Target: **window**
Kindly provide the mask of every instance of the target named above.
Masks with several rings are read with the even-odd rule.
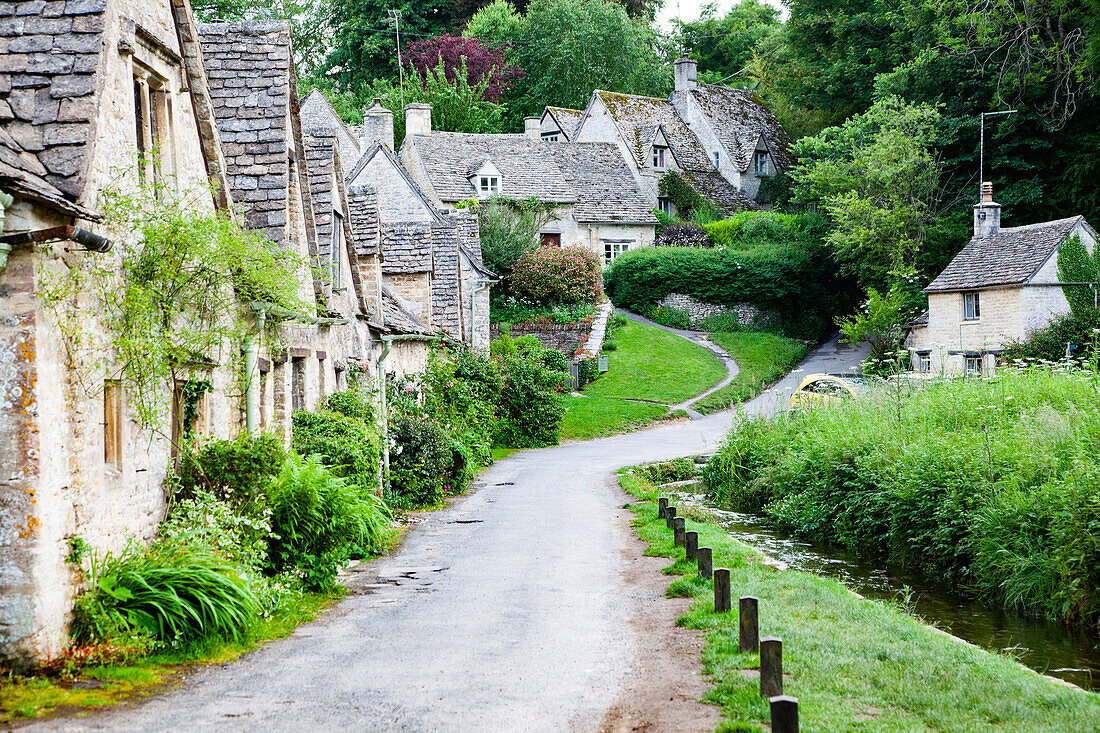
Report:
[[[170,123],[172,115],[171,100],[165,80],[141,67],[134,67],[139,70],[135,73],[133,85],[136,142],[139,159],[139,176],[142,181],[152,179],[154,183],[161,184],[165,175],[171,176],[174,172],[171,151],[171,132]]]
[[[344,232],[344,219],[342,213],[334,209],[332,217],[331,260],[331,280],[333,289],[339,290],[343,288],[342,279],[342,258],[345,247]]]
[[[980,301],[978,292],[968,292],[963,294],[963,311],[962,316],[964,321],[976,321],[980,319]]]
[[[768,153],[765,151],[756,151],[754,155],[754,173],[758,176],[764,176],[768,175]]]
[[[541,137],[542,141],[549,142],[555,142],[559,140],[560,131],[553,131],[549,132],[542,132]]]
[[[499,194],[499,177],[486,175],[479,177],[479,192],[481,196],[493,196]]]
[[[184,440],[196,436],[206,435],[208,431],[208,401],[207,397],[210,387],[210,382],[206,380],[176,381],[173,394],[171,435],[173,458],[177,455],[179,447]]]
[[[720,167],[720,153],[716,151],[713,155],[713,159],[715,167]]]
[[[540,234],[542,246],[560,248],[561,246],[561,233],[544,232]]]
[[[104,463],[116,469],[121,469],[122,453],[121,382],[111,380],[104,383]]]
[[[930,352],[926,351],[915,352],[914,357],[914,367],[916,372],[921,373],[929,373],[931,370],[931,363]]]
[[[604,247],[604,254],[605,264],[610,264],[617,256],[630,250],[634,240],[606,240],[602,240]]]
[[[672,206],[670,198],[666,197],[658,197],[658,209],[662,212],[668,215],[672,216]]]
[[[306,361],[304,357],[294,357],[292,360],[292,370],[291,377],[292,411],[306,410],[306,386],[305,381]]]
[[[983,358],[980,356],[966,356],[964,359],[965,372],[968,374],[977,375],[981,375],[983,372]]]
[[[666,146],[653,145],[653,167],[657,169],[664,169],[667,164],[666,157],[668,149]]]

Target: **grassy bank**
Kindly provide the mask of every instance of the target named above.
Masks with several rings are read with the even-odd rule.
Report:
[[[939,381],[920,386],[890,385],[835,409],[818,409],[788,417],[751,420],[732,432],[705,474],[709,492],[721,504],[742,510],[762,511],[777,525],[801,537],[843,545],[864,556],[876,556],[944,578],[959,588],[1024,612],[1079,623],[1096,631],[1100,620],[1100,377],[1094,374],[1038,370],[1004,371],[994,378]]]
[[[752,595],[760,599],[760,635],[783,638],[785,693],[798,698],[803,731],[1092,731],[1100,729],[1100,696],[1059,685],[1002,656],[994,655],[943,636],[889,604],[860,599],[832,580],[793,571],[778,572],[759,563],[758,555],[716,526],[689,518],[688,528],[699,532],[701,546],[713,547],[715,567],[730,567],[733,596]],[[750,671],[758,668],[758,657],[738,652],[737,612],[714,614],[712,583],[697,580],[695,564],[686,562],[683,549],[674,547],[671,533],[656,516],[657,489],[638,472],[620,475],[621,485],[639,500],[631,505],[638,534],[650,544],[647,555],[670,557],[674,561],[665,572],[675,577],[668,594],[695,598],[690,610],[679,620],[680,626],[707,631],[702,665],[714,686],[704,700],[721,707],[725,719],[719,731],[766,731],[769,710]]]
[[[609,371],[584,387],[583,396],[568,396],[565,400],[566,413],[562,433],[562,438],[585,440],[634,430],[669,416],[669,405],[680,402],[702,392],[720,381],[725,374],[725,367],[709,350],[683,338],[646,324],[627,321],[614,334],[615,350],[609,352]]]
[[[755,397],[767,386],[778,380],[798,364],[806,355],[808,348],[804,342],[764,332],[737,331],[713,333],[710,338],[733,358],[739,369],[738,374],[731,383],[696,403],[694,408],[705,415],[728,408],[732,405]]]

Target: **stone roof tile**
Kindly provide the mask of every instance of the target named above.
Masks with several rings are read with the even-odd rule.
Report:
[[[788,170],[793,162],[789,152],[791,141],[775,116],[760,99],[757,93],[751,90],[735,89],[712,84],[701,84],[689,90],[674,92],[671,98],[673,105],[679,105],[684,95],[691,95],[730,157],[738,166],[741,171],[747,171],[759,139],[763,135],[778,167],[783,170]]]
[[[551,113],[559,127],[565,135],[568,141],[572,141],[579,125],[580,120],[583,116],[583,110],[579,110],[566,108],[547,106],[546,109]]]
[[[723,215],[728,216],[743,211],[753,211],[762,209],[759,204],[744,194],[717,171],[711,172],[685,172],[683,178],[687,184],[705,198],[714,203],[721,211]]]
[[[381,232],[382,270],[384,274],[430,272],[433,268],[432,226],[428,223],[412,222],[413,223],[382,224]]]
[[[657,221],[648,202],[638,190],[637,185],[616,145],[612,143],[574,143],[566,145],[547,143],[555,154],[569,186],[577,197],[572,216],[579,222],[630,222],[656,225]]]
[[[666,99],[655,98],[596,90],[596,94],[608,110],[639,163],[644,166],[658,125],[663,130],[674,158],[682,169],[690,171],[716,171],[713,163],[696,137],[679,115],[673,105]]]

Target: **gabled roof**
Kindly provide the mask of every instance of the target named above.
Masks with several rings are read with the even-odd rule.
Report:
[[[476,196],[477,192],[467,176],[470,167],[490,158],[501,173],[501,194],[515,198],[539,197],[543,201],[558,203],[573,203],[577,198],[569,187],[552,151],[560,144],[537,141],[523,134],[481,134],[442,132],[433,132],[429,135],[406,136],[403,145],[412,147],[419,155],[433,188],[441,201],[450,202],[462,201]]]
[[[322,92],[318,89],[314,89],[300,103],[300,114],[303,127],[308,128],[325,127],[332,128],[339,143],[341,159],[346,166],[351,166],[359,158],[361,151],[360,135],[353,132],[342,119]]]
[[[382,316],[385,327],[392,333],[404,335],[413,335],[434,336],[435,332],[431,327],[425,324],[403,307],[399,297],[391,284],[383,281],[382,286]]]
[[[368,186],[349,187],[348,192],[349,221],[355,242],[355,250],[357,254],[367,256],[377,254],[379,250],[380,233],[379,226],[379,214],[377,204],[377,196],[375,190]]]
[[[1003,229],[988,237],[973,237],[931,284],[925,288],[925,292],[944,292],[1027,283],[1057,250],[1060,245],[1079,224],[1088,225],[1081,215],[1059,220]]]
[[[436,220],[440,217],[440,213],[430,199],[417,184],[392,151],[387,147],[375,141],[360,158],[356,166],[346,177],[347,182],[354,181],[368,164],[380,153],[385,157],[410,188],[413,193],[427,209]]]
[[[197,25],[210,91],[222,143],[233,202],[242,211],[247,226],[262,232],[273,242],[280,243],[286,240],[289,161],[292,133],[287,129],[291,101],[292,79],[290,22],[269,20]]]
[[[671,95],[672,105],[679,105],[684,95],[690,95],[695,102],[729,156],[742,171],[747,170],[752,160],[753,153],[762,135],[776,165],[782,170],[788,170],[792,163],[789,152],[790,140],[775,116],[754,91],[727,87],[711,84],[701,84],[689,90],[675,92]]]
[[[649,154],[649,148],[659,126],[663,130],[674,158],[682,169],[694,171],[711,171],[717,169],[699,141],[680,116],[670,101],[663,99],[594,90],[593,99],[599,99],[607,109],[639,165],[644,167]]]
[[[760,206],[757,202],[743,194],[740,190],[731,184],[717,171],[711,172],[685,172],[682,177],[689,186],[705,198],[714,203],[724,215],[728,216],[738,212],[760,210]]]
[[[640,192],[615,143],[593,143],[573,143],[567,145],[548,143],[564,175],[567,184],[578,198],[573,210],[573,217],[579,222],[619,222],[657,225],[657,221],[648,202]]]
[[[551,116],[555,123],[565,136],[567,141],[572,141],[584,112],[580,110],[550,106],[546,106],[544,110],[544,117],[548,114]]]

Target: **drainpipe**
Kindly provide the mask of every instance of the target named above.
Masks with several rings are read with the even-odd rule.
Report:
[[[259,433],[260,425],[259,414],[260,392],[260,382],[258,372],[258,349],[256,341],[257,335],[262,336],[266,318],[266,311],[259,307],[256,311],[255,327],[246,335],[244,351],[246,380],[246,428],[249,435],[254,436]]]
[[[3,230],[4,221],[6,217],[5,210],[14,203],[14,197],[9,194],[0,191],[0,234]],[[12,249],[11,245],[0,241],[0,272],[6,267],[8,256]]]

